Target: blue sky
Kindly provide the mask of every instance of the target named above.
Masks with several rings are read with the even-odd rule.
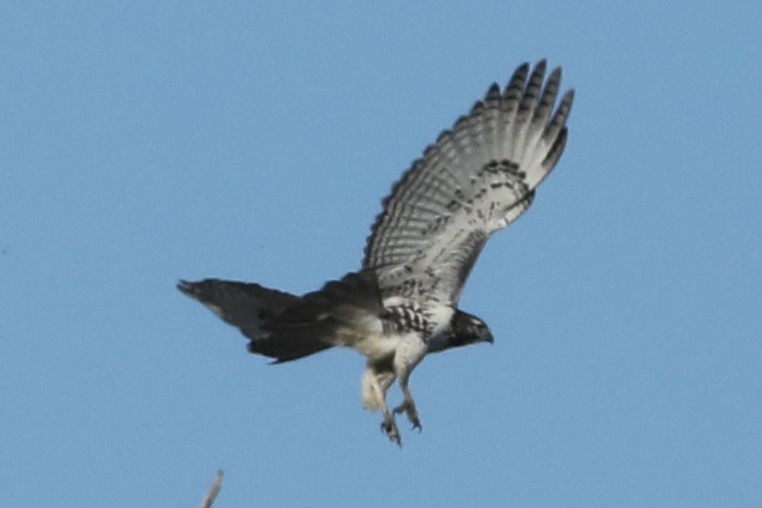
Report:
[[[9,1],[0,7],[0,491],[6,506],[196,506],[219,467],[227,472],[217,506],[759,506],[762,501],[762,238],[762,174],[758,153],[762,112],[760,2],[383,2],[31,2]],[[213,276],[255,281],[295,292],[306,292],[358,266],[367,231],[393,181],[437,134],[471,106],[492,81],[505,81],[518,63],[544,58],[564,68],[564,84],[577,90],[566,153],[525,217],[491,240],[468,282],[461,305],[489,322],[497,343],[428,357],[411,378],[425,430],[419,435],[402,426],[405,447],[399,451],[379,433],[379,416],[361,410],[358,386],[364,360],[351,351],[335,351],[275,368],[245,352],[243,337],[173,288],[177,279]]]

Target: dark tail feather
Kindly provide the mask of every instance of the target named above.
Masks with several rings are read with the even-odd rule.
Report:
[[[269,348],[278,348],[287,344],[291,351],[296,354],[294,358],[278,353],[278,362],[287,361],[303,356],[320,345],[324,348],[335,346],[347,345],[365,331],[357,328],[357,322],[361,323],[370,316],[378,316],[381,311],[381,301],[376,278],[370,273],[349,273],[340,280],[327,282],[321,290],[306,294],[301,300],[265,322],[262,327],[272,338],[268,341],[255,341],[250,344],[250,349],[255,348],[254,352],[275,356]]]
[[[176,285],[180,291],[205,305],[224,321],[238,328],[250,341],[248,348],[250,352],[274,358],[276,364],[304,357],[331,347],[330,345],[303,334],[279,334],[275,335],[263,330],[263,324],[296,304],[302,302],[302,298],[292,294],[270,289],[254,283],[247,283],[214,279],[208,279],[196,282],[181,281]]]
[[[335,320],[344,321],[351,318],[357,313],[377,315],[381,313],[382,309],[380,293],[377,280],[373,274],[369,272],[352,273],[345,275],[342,279],[327,282],[320,290],[306,294],[302,299],[268,322],[267,328],[273,330],[289,329],[294,327],[313,326],[320,323]]]
[[[301,300],[298,296],[264,287],[254,283],[247,283],[214,279],[206,279],[198,282],[179,281],[177,288],[188,296],[197,300],[206,306],[222,319],[234,326],[241,328],[253,328],[258,329],[262,322],[278,314]]]
[[[278,364],[288,362],[306,357],[332,347],[333,346],[319,339],[320,335],[316,334],[312,331],[308,330],[304,330],[299,332],[293,333],[266,334],[256,340],[250,340],[248,347],[248,351],[252,353],[267,356],[275,359],[271,364]]]

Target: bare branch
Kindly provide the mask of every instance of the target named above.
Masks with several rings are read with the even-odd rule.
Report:
[[[201,504],[201,508],[211,508],[213,503],[221,488],[223,477],[223,471],[218,469],[215,479],[213,483],[208,490]]]

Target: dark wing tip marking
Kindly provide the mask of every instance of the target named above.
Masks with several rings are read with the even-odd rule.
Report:
[[[558,106],[546,126],[542,135],[544,139],[548,141],[555,140],[563,129],[566,129],[565,125],[571,111],[575,95],[575,90],[572,88],[565,92]]]
[[[528,62],[523,62],[514,72],[503,92],[503,99],[509,102],[517,99],[522,95],[526,80],[529,73],[530,66]]]
[[[543,165],[547,167],[553,167],[557,162],[564,151],[568,135],[568,128],[563,127],[557,136],[551,148],[543,161]]]
[[[541,60],[534,68],[525,87],[518,109],[518,120],[523,121],[529,116],[530,112],[534,111],[543,85],[547,64],[545,60]]]
[[[553,69],[545,82],[545,84],[540,93],[539,102],[536,106],[532,120],[533,123],[546,124],[549,119],[559,91],[562,74],[561,67]]]
[[[499,100],[501,97],[501,88],[499,84],[495,82],[493,82],[485,95],[484,100],[486,102]]]

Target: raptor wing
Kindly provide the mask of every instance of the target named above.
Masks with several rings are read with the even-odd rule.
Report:
[[[415,161],[394,186],[373,226],[366,244],[363,268],[373,270],[377,275],[383,298],[397,296],[422,303],[423,307],[457,303],[462,288],[480,252],[491,235],[514,221],[531,206],[536,188],[547,176],[556,164],[563,151],[567,137],[566,121],[570,112],[574,95],[573,90],[567,91],[555,106],[561,79],[561,68],[556,68],[545,78],[547,62],[541,61],[532,70],[527,63],[520,66],[503,89],[493,83],[483,99],[477,102],[469,113],[458,119],[452,128],[441,133],[436,142],[428,147],[421,158]]]

